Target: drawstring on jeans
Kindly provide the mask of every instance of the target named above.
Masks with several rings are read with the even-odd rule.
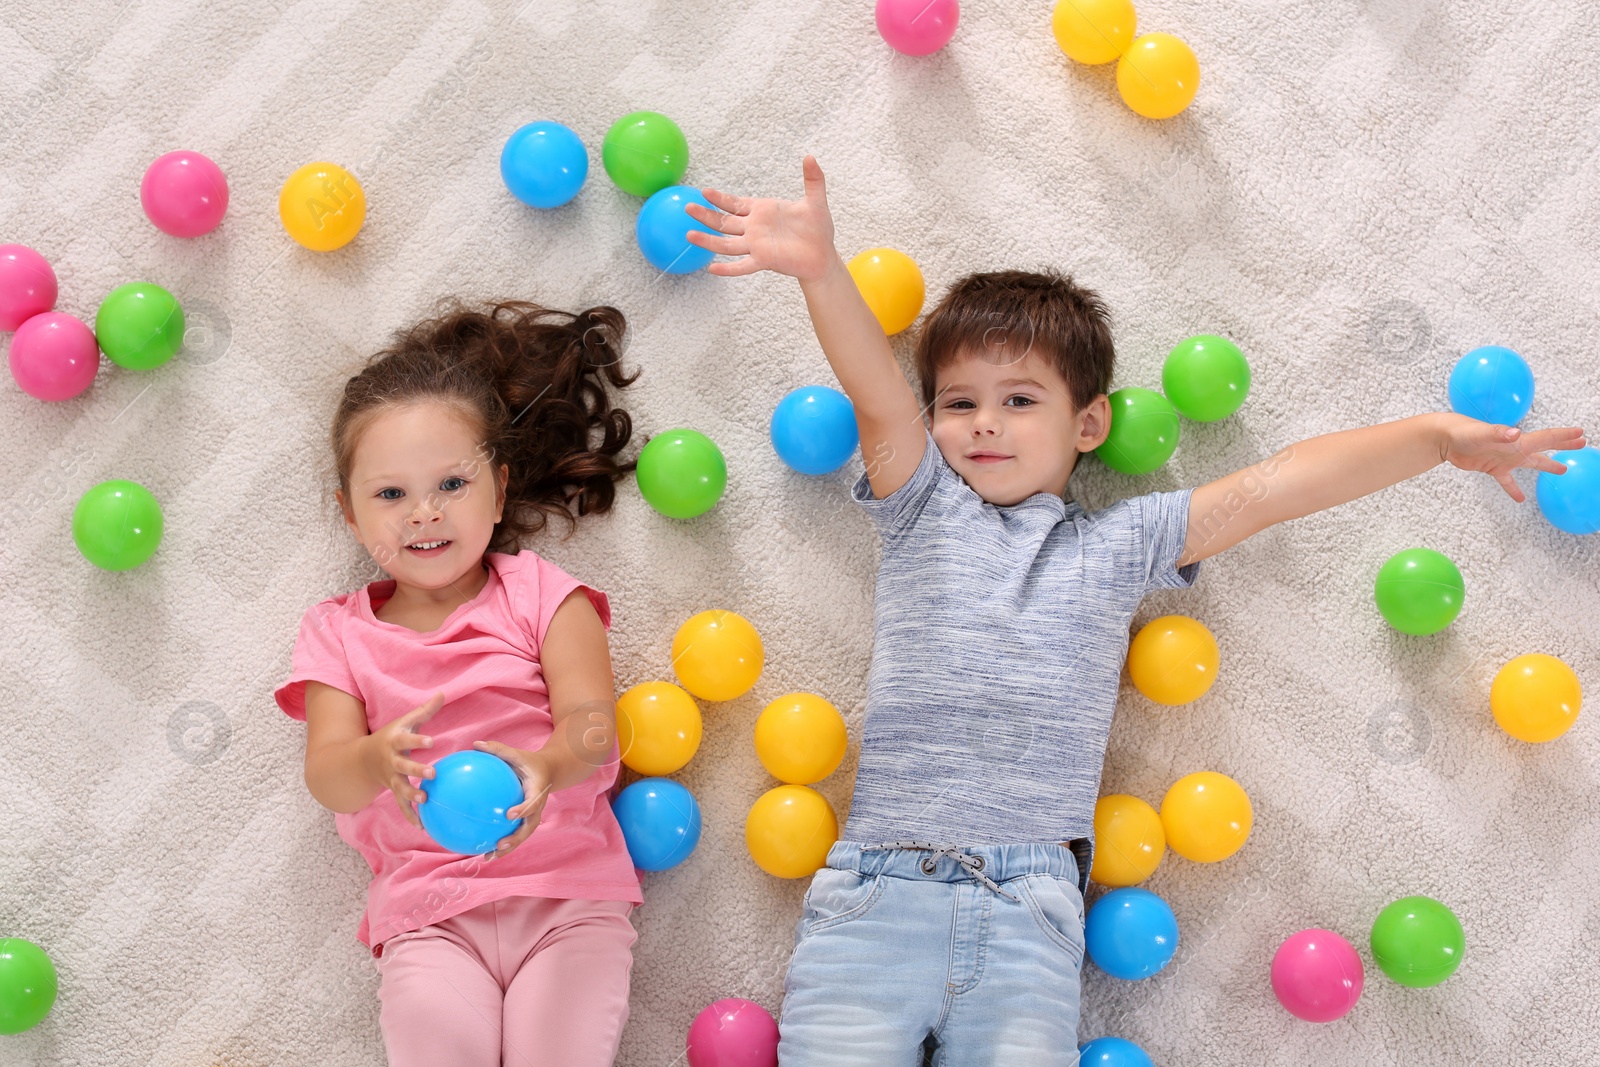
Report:
[[[1005,890],[982,870],[985,865],[982,857],[970,855],[957,846],[913,841],[897,841],[887,843],[862,846],[862,851],[873,850],[910,850],[927,851],[934,854],[922,860],[921,866],[924,872],[931,874],[940,856],[948,856],[956,861],[973,877],[999,894],[1014,902],[1020,899]]]

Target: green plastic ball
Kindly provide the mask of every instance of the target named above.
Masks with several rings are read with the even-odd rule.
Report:
[[[58,977],[54,965],[42,948],[30,941],[19,938],[0,938],[0,1035],[14,1035],[24,1032],[41,1022],[52,1008],[58,993]]]
[[[668,116],[652,111],[635,111],[620,118],[609,128],[602,145],[602,162],[607,173],[618,187],[633,195],[648,197],[661,189],[680,183],[688,167],[688,145],[682,130]]]
[[[96,484],[81,497],[72,516],[72,534],[77,547],[86,559],[102,569],[113,571],[128,570],[146,561],[156,550],[161,540],[164,527],[162,512],[154,496],[143,486],[131,481],[115,479]]]
[[[1094,452],[1106,465],[1124,474],[1139,475],[1151,473],[1167,462],[1178,446],[1179,424],[1177,411],[1168,399],[1155,391],[1139,387],[1127,387],[1110,393],[1111,424],[1108,437]]]
[[[102,302],[96,316],[95,333],[99,348],[114,362],[129,369],[146,370],[161,366],[175,355],[183,343],[185,328],[184,315],[176,299],[165,288],[149,283],[129,283],[112,290]]]
[[[684,519],[693,518],[711,509],[718,502],[727,485],[727,469],[722,452],[707,436],[690,429],[676,429],[657,434],[641,450],[637,463],[637,479],[640,490],[647,502],[661,514],[671,518]]]
[[[1183,416],[1196,422],[1211,422],[1225,418],[1237,411],[1247,397],[1251,382],[1251,368],[1239,348],[1229,340],[1215,335],[1198,335],[1180,342],[1167,356],[1162,373],[1162,390]]]
[[[1442,553],[1426,548],[1413,548],[1394,554],[1379,570],[1376,581],[1375,598],[1381,614],[1396,630],[1413,635],[1429,635],[1445,629],[1461,611],[1464,595],[1464,580],[1457,566]]]
[[[1458,919],[1449,908],[1437,900],[1423,895],[1413,895],[1393,902],[1381,911],[1374,923],[1371,934],[1371,946],[1373,957],[1385,974],[1397,983],[1410,988],[1425,988],[1440,984],[1454,973],[1462,961],[1464,949],[1464,931]]]

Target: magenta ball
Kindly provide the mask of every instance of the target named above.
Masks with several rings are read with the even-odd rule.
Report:
[[[45,401],[62,401],[78,396],[90,386],[99,367],[99,351],[94,333],[86,323],[66,313],[47,312],[29,318],[18,328],[12,341],[8,357],[10,370],[18,385],[31,396]]]
[[[141,202],[147,215],[158,228],[173,236],[189,238],[209,233],[220,224],[227,208],[229,196],[227,183],[220,168],[206,156],[190,151],[173,151],[160,156],[147,168],[140,189]]]
[[[959,0],[877,0],[875,14],[877,27],[884,40],[897,51],[907,55],[920,56],[930,54],[945,46],[956,32],[959,16]]]
[[[1355,1006],[1362,992],[1364,975],[1361,959],[1352,945],[1338,934],[1325,929],[1311,928],[1299,932],[1286,939],[1275,954],[1271,966],[1271,983],[1275,994],[1284,1008],[1297,1017],[1310,1022],[1331,1022],[1344,1016]]]
[[[699,1013],[690,1026],[687,1039],[687,1056],[689,1067],[777,1067],[779,1035],[777,1023],[766,1009],[751,1001],[739,998],[725,998],[712,1003]]]
[[[41,255],[29,247],[18,244],[0,244],[0,330],[13,331],[29,318],[52,309],[57,297],[57,281],[54,271]]]

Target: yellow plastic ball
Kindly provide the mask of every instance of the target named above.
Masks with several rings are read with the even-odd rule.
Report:
[[[1173,784],[1163,799],[1160,816],[1167,844],[1179,855],[1196,862],[1216,862],[1233,855],[1245,843],[1252,825],[1252,808],[1247,794],[1235,780],[1218,772],[1205,771],[1187,775]]]
[[[635,685],[622,694],[617,701],[616,725],[621,759],[626,766],[645,776],[666,776],[680,769],[693,757],[702,740],[703,726],[701,714],[692,697],[681,687],[665,681],[654,681]]]
[[[810,875],[824,865],[828,851],[838,838],[838,822],[832,806],[820,793],[804,785],[784,784],[769,790],[752,805],[745,826],[746,844],[752,858],[766,873],[785,878],[798,878]]]
[[[1120,57],[1135,39],[1136,15],[1133,0],[1059,0],[1052,15],[1052,30],[1058,44],[1065,54],[1076,62],[1093,65],[1107,63]]]
[[[1491,710],[1497,723],[1512,737],[1527,742],[1545,742],[1560,737],[1573,725],[1580,709],[1582,694],[1581,684],[1575,672],[1560,658],[1540,653],[1531,653],[1514,658],[1502,667],[1491,684],[1490,697]]]
[[[849,261],[848,268],[860,292],[886,334],[893,335],[909,327],[919,315],[924,302],[926,291],[923,276],[918,266],[909,256],[890,248],[873,248],[860,253]]]
[[[1172,706],[1190,703],[1206,693],[1216,681],[1220,655],[1218,644],[1208,628],[1193,618],[1179,615],[1166,615],[1153,620],[1140,629],[1130,644],[1127,661],[1131,680],[1140,692],[1156,703]]]
[[[363,225],[366,211],[364,192],[355,178],[341,166],[326,162],[314,162],[301,167],[291,174],[280,191],[279,204],[280,218],[285,229],[294,240],[309,250],[327,252],[340,248],[354,238]]]
[[[1173,35],[1156,32],[1137,37],[1121,56],[1117,69],[1117,85],[1122,98],[1133,111],[1146,118],[1161,119],[1175,116],[1189,106],[1195,97],[1200,79],[1200,68],[1197,58],[1186,43]]]
[[[803,785],[814,783],[831,774],[842,762],[848,743],[847,727],[843,717],[832,703],[815,694],[796,692],[778,697],[767,705],[756,722],[754,738],[757,755],[764,767],[782,782]]]
[[[743,617],[731,611],[709,610],[696,614],[680,626],[673,639],[671,650],[672,666],[682,686],[695,696],[712,701],[727,701],[738,697],[751,690],[761,673],[764,661],[763,645],[755,628]]]
[[[1160,816],[1153,807],[1142,799],[1129,795],[1116,794],[1103,797],[1097,801],[1094,818],[1096,846],[1090,876],[1096,883],[1111,887],[1125,887],[1135,885],[1150,876],[1158,866],[1165,853],[1166,839]]]

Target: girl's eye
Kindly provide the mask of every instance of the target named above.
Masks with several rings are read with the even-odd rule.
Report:
[[[458,476],[451,476],[440,483],[440,489],[445,492],[454,492],[467,484],[466,479]],[[398,493],[403,494],[403,490],[393,487],[383,489],[377,494],[378,498],[387,501],[394,501],[400,497],[384,495],[390,493]],[[460,485],[454,485],[450,483],[460,483]]]
[[[1027,404],[1031,406],[1034,402],[1032,398],[1022,395],[1017,395],[1009,398],[1013,400],[1021,400],[1026,401]]]
[[[953,401],[949,406],[951,408],[957,408],[961,405],[970,405],[971,402],[966,400]]]

